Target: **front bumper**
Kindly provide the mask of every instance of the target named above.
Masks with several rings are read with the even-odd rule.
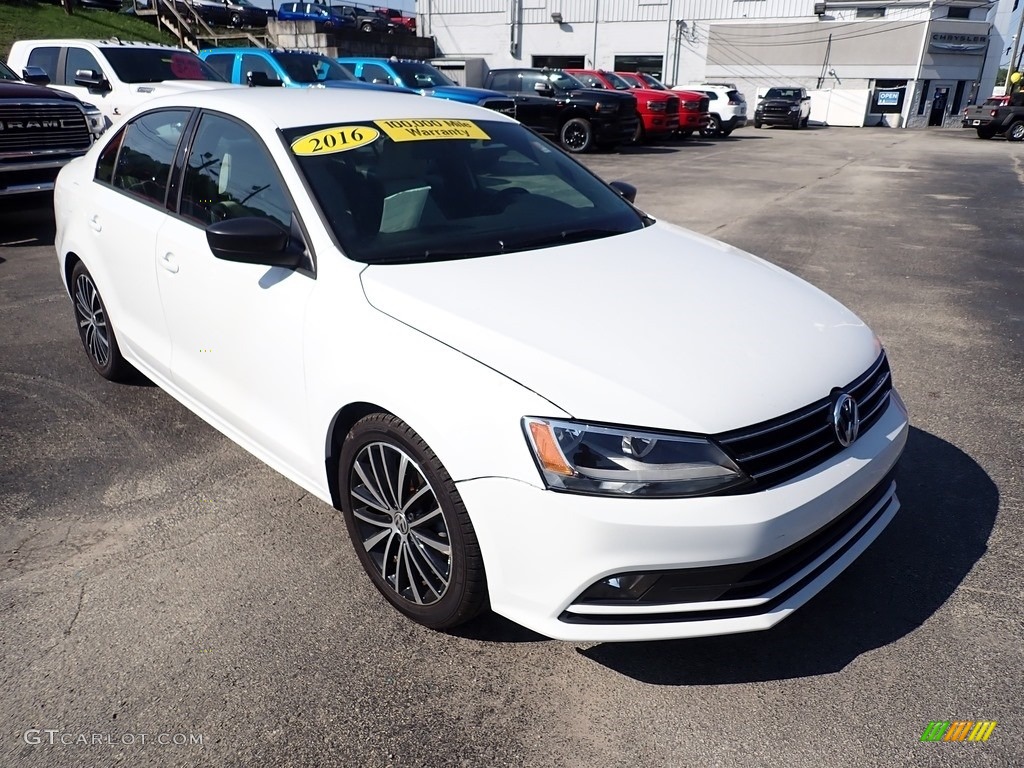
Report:
[[[614,145],[628,143],[633,139],[640,118],[637,112],[630,113],[622,113],[613,118],[605,119],[594,119],[592,123],[595,140],[600,144]]]
[[[793,125],[798,121],[802,119],[799,112],[774,113],[755,113],[755,121],[759,122],[765,125]]]
[[[782,620],[833,580],[881,533],[900,507],[890,475],[904,447],[908,431],[906,411],[895,390],[884,416],[849,448],[805,474],[773,488],[752,494],[684,499],[619,499],[556,493],[504,478],[479,478],[457,484],[472,519],[485,561],[492,609],[496,612],[545,636],[576,642],[654,640],[725,634],[766,629]],[[613,604],[578,601],[583,592],[598,581],[617,574],[703,568],[763,561],[803,543],[802,558],[759,594],[726,595],[721,599],[703,602]],[[821,530],[853,508],[852,522],[833,536],[821,536]]]

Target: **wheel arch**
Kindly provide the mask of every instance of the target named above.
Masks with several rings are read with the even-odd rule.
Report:
[[[70,297],[71,291],[72,274],[75,267],[82,260],[77,254],[72,251],[67,253],[63,259],[63,271],[65,287]]]
[[[325,444],[325,470],[332,504],[335,508],[340,510],[340,494],[338,482],[337,464],[340,454],[342,444],[354,425],[361,419],[369,414],[378,412],[395,415],[388,409],[373,403],[362,401],[349,403],[338,410],[330,421],[327,432]]]

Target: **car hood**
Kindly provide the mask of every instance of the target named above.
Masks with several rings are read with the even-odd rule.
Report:
[[[49,99],[79,103],[78,99],[73,95],[50,88],[20,81],[6,81],[0,80],[0,99],[10,99],[14,100],[25,99]]]
[[[417,91],[405,87],[385,84],[373,84],[362,81],[354,80],[350,81],[342,80],[329,80],[318,84],[301,84],[301,87],[317,87],[322,84],[324,87],[361,90],[382,91],[419,95]]]
[[[491,90],[478,88],[457,86],[438,86],[433,88],[423,90],[422,94],[468,103],[477,103],[487,99],[499,99],[507,101],[510,97],[503,93]]]
[[[775,106],[773,107],[800,105],[800,99],[785,99],[777,98],[775,99],[763,99],[758,106]]]
[[[863,373],[880,353],[879,341],[861,320],[835,300],[791,274],[722,243],[660,222],[640,231],[572,245],[489,257],[421,264],[367,266],[361,275],[365,294],[371,306],[510,377],[579,419],[713,434],[763,421],[814,402]]]
[[[585,96],[588,98],[594,98],[598,100],[613,101],[611,100],[631,101],[635,103],[636,97],[630,93],[617,91],[610,89],[588,88],[578,89],[566,92],[573,97]]]

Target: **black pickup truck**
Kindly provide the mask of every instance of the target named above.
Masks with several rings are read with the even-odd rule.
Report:
[[[595,147],[608,148],[631,142],[639,121],[636,99],[632,94],[608,90],[586,88],[579,80],[560,70],[546,69],[497,69],[489,72],[483,84],[484,88],[505,93],[514,98],[516,119],[540,134],[555,138],[564,149],[572,153],[583,153]]]
[[[807,94],[805,89],[796,87],[771,87],[756,106],[754,117],[754,128],[760,128],[764,125],[785,125],[797,129],[804,128],[808,125],[811,107],[810,98]]]
[[[26,74],[33,81],[28,83],[0,62],[0,197],[52,190],[57,175],[63,165],[86,152],[103,127],[102,116],[96,108],[84,104],[73,96],[44,86],[49,80],[43,71],[33,67]]]
[[[975,128],[978,138],[989,139],[1001,133],[1009,141],[1024,141],[1024,92],[1018,92],[1011,95],[1008,100],[1003,97],[992,97],[982,104],[965,109],[962,122],[963,128]]]

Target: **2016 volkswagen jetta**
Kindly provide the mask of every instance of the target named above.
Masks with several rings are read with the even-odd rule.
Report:
[[[853,313],[797,277],[722,243],[653,219],[631,205],[629,185],[607,185],[550,143],[500,114],[454,102],[389,94],[256,89],[201,92],[154,100],[61,172],[55,194],[58,257],[88,358],[99,374],[115,381],[134,367],[234,441],[343,513],[358,558],[381,593],[400,611],[426,625],[445,630],[491,609],[547,636],[575,640],[639,640],[740,632],[771,627],[824,587],[876,538],[899,509],[891,474],[907,438],[907,417],[879,340]]]

